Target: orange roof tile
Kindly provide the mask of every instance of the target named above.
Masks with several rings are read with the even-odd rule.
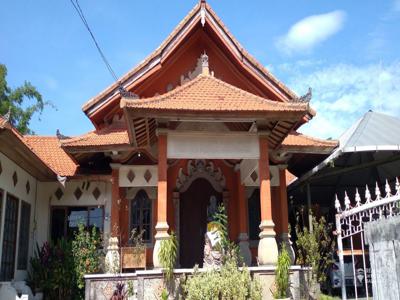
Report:
[[[338,141],[334,140],[328,140],[320,139],[302,134],[297,132],[292,131],[284,140],[282,143],[283,148],[284,147],[310,147],[308,146],[317,147],[326,147],[334,149],[338,144]]]
[[[144,99],[131,99],[125,98],[121,100],[121,107],[152,110],[193,111],[222,111],[231,112],[235,111],[250,112],[265,112],[269,111],[276,112],[302,112],[307,113],[310,109],[308,103],[286,103],[269,100],[240,89],[212,76],[202,74],[194,79],[173,90],[162,95]]]
[[[57,137],[35,136],[24,136],[24,139],[27,145],[29,145],[33,152],[51,169],[57,174],[63,176],[71,176],[75,175],[77,170],[78,166],[72,158],[61,148],[60,143]]]
[[[126,128],[104,128],[106,129],[92,131],[80,136],[67,139],[61,140],[61,144],[63,148],[75,148],[94,146],[119,145],[130,145],[128,134]]]

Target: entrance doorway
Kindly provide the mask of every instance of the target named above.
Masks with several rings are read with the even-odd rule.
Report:
[[[210,199],[214,196],[219,204],[222,199],[222,194],[216,191],[208,180],[203,178],[199,178],[194,180],[188,189],[180,195],[180,266],[184,268],[192,268],[197,263],[201,268],[203,265],[204,238],[207,225],[207,209],[210,203]]]

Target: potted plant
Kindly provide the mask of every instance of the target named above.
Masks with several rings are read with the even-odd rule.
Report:
[[[289,287],[290,283],[289,276],[289,269],[291,264],[291,260],[288,252],[284,243],[282,243],[281,248],[278,259],[277,267],[275,273],[275,291],[273,295],[275,299],[289,299]]]
[[[130,239],[129,237],[130,246],[126,247],[121,247],[121,269],[141,269],[139,268],[146,269],[146,249],[145,245],[143,241],[143,237],[144,231],[138,232],[135,227],[131,232]]]

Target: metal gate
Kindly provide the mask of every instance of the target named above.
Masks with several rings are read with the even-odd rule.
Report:
[[[342,299],[347,299],[346,286],[346,274],[344,258],[344,251],[343,243],[347,242],[351,248],[346,252],[350,252],[352,269],[352,280],[354,284],[354,294],[356,299],[358,299],[358,292],[359,282],[361,282],[360,277],[363,277],[363,283],[367,299],[369,299],[370,295],[368,283],[369,278],[367,264],[367,256],[364,235],[364,224],[373,221],[385,218],[390,218],[393,216],[400,215],[400,185],[397,177],[394,186],[394,194],[387,180],[384,187],[385,195],[382,195],[378,184],[376,184],[375,191],[375,196],[373,199],[367,185],[364,194],[365,201],[362,201],[358,189],[356,189],[354,201],[351,201],[346,191],[344,199],[344,211],[336,195],[335,203],[335,207],[337,211],[336,218],[336,229],[338,248],[339,262],[341,274],[341,285]],[[360,255],[362,262],[362,268],[356,271],[355,257]],[[355,249],[354,242],[358,243],[361,249]]]

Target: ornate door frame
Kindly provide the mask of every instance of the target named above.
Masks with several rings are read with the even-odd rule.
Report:
[[[223,201],[226,211],[228,208],[230,195],[226,188],[226,180],[221,168],[215,166],[213,162],[202,159],[198,159],[196,160],[188,160],[185,172],[182,167],[179,170],[178,176],[176,180],[176,188],[173,194],[173,199],[175,218],[175,226],[176,236],[180,244],[180,233],[180,194],[188,190],[192,183],[199,178],[203,178],[207,180],[217,192],[222,193]],[[179,267],[180,255],[180,247],[178,247],[177,263]]]

